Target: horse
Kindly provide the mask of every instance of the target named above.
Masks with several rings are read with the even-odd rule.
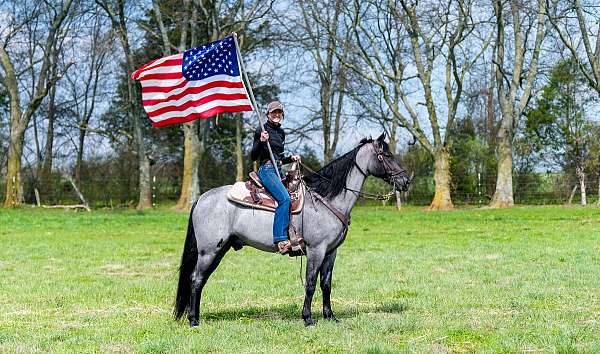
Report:
[[[377,139],[362,139],[354,149],[334,160],[318,171],[312,171],[303,176],[306,192],[303,210],[291,218],[304,239],[307,261],[305,280],[305,295],[302,318],[306,327],[316,324],[312,317],[311,306],[319,273],[323,300],[323,315],[325,319],[338,322],[332,310],[330,301],[332,274],[338,248],[345,239],[351,212],[361,193],[361,189],[367,177],[371,175],[382,179],[403,191],[407,190],[411,179],[391,153],[383,132]],[[199,326],[199,308],[203,287],[224,256],[232,247],[237,250],[246,245],[267,252],[277,252],[272,240],[273,213],[236,204],[228,200],[227,193],[231,186],[222,186],[210,190],[200,196],[191,209],[180,267],[178,285],[173,314],[176,320],[180,319],[187,310],[190,327]]]

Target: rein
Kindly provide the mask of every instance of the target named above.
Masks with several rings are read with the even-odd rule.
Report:
[[[389,200],[395,193],[395,183],[393,190],[388,193],[384,194],[375,194],[349,188],[345,186],[343,188],[344,190],[352,192],[361,197],[366,199],[385,200]],[[300,165],[309,172],[318,176],[327,181],[331,182],[331,179],[324,176],[313,170],[309,167],[304,164],[305,163],[300,162]],[[369,177],[360,167],[355,161],[354,163],[358,170],[362,174],[366,177]],[[304,183],[303,179],[301,183]]]

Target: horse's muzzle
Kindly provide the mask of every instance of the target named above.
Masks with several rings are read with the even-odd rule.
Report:
[[[403,192],[408,190],[409,186],[410,186],[411,180],[407,173],[403,172],[398,175],[394,178],[394,184],[398,190]]]

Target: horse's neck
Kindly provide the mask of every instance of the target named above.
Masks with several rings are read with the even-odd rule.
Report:
[[[355,165],[348,175],[346,181],[346,186],[348,189],[343,191],[337,196],[332,199],[331,204],[346,215],[348,216],[358,199],[358,192],[353,192],[362,190],[363,185],[366,179],[366,177]]]

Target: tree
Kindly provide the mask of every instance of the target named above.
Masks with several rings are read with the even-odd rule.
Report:
[[[97,109],[97,103],[101,101],[107,90],[101,78],[108,76],[107,69],[110,54],[114,47],[114,40],[106,22],[101,16],[101,8],[94,6],[86,10],[82,15],[84,22],[89,25],[82,27],[83,36],[89,36],[90,40],[85,40],[84,44],[75,48],[82,60],[76,64],[77,70],[73,75],[67,75],[66,80],[69,85],[69,90],[71,94],[70,117],[75,120],[71,122],[77,129],[77,149],[75,165],[75,181],[81,189],[83,163],[88,133],[95,131],[90,125],[93,116]],[[81,81],[82,73],[85,79]]]
[[[23,198],[23,189],[21,179],[21,163],[25,131],[32,117],[50,90],[60,78],[68,66],[59,75],[51,76],[50,72],[52,68],[52,54],[60,35],[60,29],[71,8],[72,0],[67,0],[64,4],[56,7],[49,3],[44,6],[27,3],[14,6],[21,6],[20,11],[10,18],[10,23],[6,28],[7,32],[3,34],[3,42],[0,46],[0,67],[4,70],[0,74],[0,82],[6,89],[10,98],[10,141],[8,150],[6,184],[6,189],[4,206],[19,206]],[[37,60],[25,68],[15,67],[23,62],[15,62],[19,56],[20,45],[15,41],[22,35],[21,31],[31,21],[46,22],[48,27],[43,41],[38,37],[39,33],[29,33],[28,39],[36,43],[30,43],[31,47],[41,47],[42,53],[36,52]],[[31,72],[32,87],[28,89],[20,86],[19,77],[21,72]],[[22,96],[26,91],[31,93],[27,102],[22,107]],[[38,59],[41,64],[37,64]]]
[[[163,55],[168,55],[175,49],[181,52],[190,47],[194,47],[203,42],[212,42],[232,32],[242,32],[239,38],[240,46],[244,46],[245,32],[258,20],[266,14],[270,6],[267,2],[258,0],[251,3],[247,7],[243,1],[210,1],[196,0],[192,3],[188,0],[183,0],[182,7],[178,6],[179,1],[174,2],[153,0],[154,21],[158,27],[158,32],[153,31],[150,26],[143,26],[148,32],[153,33],[156,38],[161,38],[163,47]],[[178,210],[188,210],[200,194],[199,175],[199,168],[200,160],[207,147],[207,138],[210,127],[210,120],[202,120],[183,123],[184,137],[184,164],[180,197],[175,207]],[[236,123],[236,176],[240,180],[243,176],[242,127],[242,114],[233,114],[232,116]],[[170,37],[175,33],[179,33],[179,44],[176,48],[171,42]],[[169,8],[181,8],[183,11],[173,11],[165,15],[162,6]],[[191,22],[188,16],[191,9]],[[172,26],[166,26],[167,20]],[[256,41],[249,40],[250,45]],[[191,35],[188,41],[188,31]]]
[[[549,13],[548,17],[558,36],[571,54],[573,60],[582,73],[589,84],[600,95],[600,28],[597,22],[600,15],[599,7],[593,1],[588,5],[582,4],[581,0],[568,0],[564,1],[552,0],[547,0],[550,4]],[[595,35],[593,32],[595,26]]]
[[[278,23],[282,30],[282,43],[286,45],[285,51],[289,51],[290,46],[298,49],[299,55],[307,58],[300,63],[303,78],[309,79],[304,85],[308,86],[316,81],[315,91],[318,96],[318,103],[315,108],[307,107],[314,117],[310,121],[318,121],[323,144],[323,156],[325,163],[330,162],[335,155],[339,141],[342,124],[342,118],[347,91],[347,70],[341,62],[347,58],[350,46],[351,32],[344,29],[343,24],[343,14],[344,2],[340,0],[326,1],[304,1],[297,2],[297,7],[293,7],[287,11],[288,16],[278,17]],[[308,74],[304,75],[305,70]]]
[[[592,134],[592,125],[585,113],[585,108],[595,100],[589,94],[584,75],[578,69],[574,59],[560,60],[550,72],[549,82],[544,86],[534,108],[528,110],[526,114],[527,118],[525,132],[528,136],[528,140],[543,154],[547,161],[562,167],[563,171],[574,173],[578,178],[582,205],[587,205],[586,188],[586,167],[590,148],[594,138]]]
[[[127,80],[128,112],[128,117],[133,127],[133,135],[136,147],[136,152],[138,160],[138,165],[139,179],[138,183],[139,189],[139,197],[137,209],[146,209],[152,207],[151,179],[150,178],[150,161],[144,139],[140,120],[142,116],[137,97],[137,90],[132,80]],[[96,0],[96,2],[105,12],[111,20],[113,30],[116,32],[121,44],[125,58],[127,73],[132,73],[135,71],[134,58],[134,54],[130,45],[125,10],[125,0],[117,0],[115,4],[107,0]]]
[[[177,210],[188,210],[200,194],[199,177],[198,171],[200,160],[200,143],[198,135],[198,121],[190,121],[182,124],[184,135],[184,162],[181,191],[179,199],[174,208]],[[195,6],[192,6],[192,23],[189,22],[190,0],[183,0],[182,9],[178,14],[180,18],[180,24],[177,29],[180,34],[178,47],[176,47],[179,52],[187,50],[188,42],[187,34],[189,29],[191,32],[191,46],[197,45],[196,40],[196,29],[194,24],[197,20],[197,10]],[[167,56],[171,54],[174,47],[171,43],[168,32],[163,21],[163,16],[159,2],[156,0],[152,0],[155,19],[159,29],[163,45],[163,55]],[[202,127],[206,126],[205,122]]]
[[[542,42],[546,33],[545,24],[546,18],[546,0],[539,0],[537,10],[531,11],[520,2],[513,0],[506,2],[495,0],[493,4],[496,21],[496,40],[494,46],[494,60],[496,76],[496,88],[501,109],[502,118],[498,134],[498,161],[496,189],[489,207],[496,208],[510,207],[514,205],[512,170],[513,170],[513,142],[516,128],[529,101],[537,72]],[[533,47],[528,47],[528,36],[534,27],[536,33]],[[507,43],[506,27],[513,32],[513,43]],[[514,49],[512,53],[506,53],[506,47]],[[504,8],[508,5],[509,9]]]
[[[396,2],[355,1],[350,10],[347,26],[354,34],[354,42],[351,51],[352,60],[344,62],[352,71],[380,89],[384,100],[399,125],[408,130],[432,156],[434,161],[435,194],[429,210],[449,209],[453,208],[450,192],[450,159],[449,148],[452,143],[451,132],[462,93],[462,84],[466,75],[487,46],[487,41],[473,51],[473,45],[467,45],[466,41],[475,28],[471,1],[448,1],[443,4],[432,2],[412,2],[403,0]],[[437,67],[443,67],[443,86],[445,100],[437,101],[433,79]],[[423,125],[422,115],[427,115],[426,128]]]

